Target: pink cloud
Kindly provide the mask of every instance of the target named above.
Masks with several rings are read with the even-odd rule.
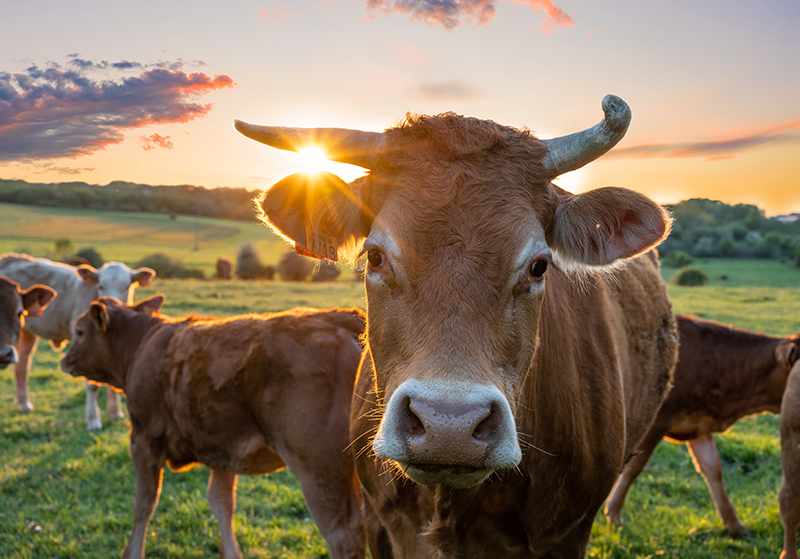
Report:
[[[139,138],[143,145],[143,150],[147,151],[158,147],[166,149],[172,149],[173,145],[169,136],[162,136],[156,133],[148,136],[140,136]]]
[[[167,123],[183,123],[205,116],[214,105],[197,103],[197,99],[210,92],[236,86],[228,75],[209,76],[199,72],[187,73],[180,69],[182,62],[154,67],[131,62],[120,63],[116,66],[73,58],[67,71],[54,64],[44,70],[33,65],[18,75],[0,71],[0,161],[25,161],[41,159],[72,158],[90,154],[122,141],[126,130]],[[114,82],[106,73],[97,81],[90,74],[95,69],[139,72]]]
[[[258,14],[259,16],[265,24],[270,23],[278,25],[284,22],[287,17],[296,17],[295,13],[281,7],[281,3],[285,8],[289,8],[288,2],[283,2],[277,1],[273,6],[269,8],[262,6],[259,10]]]

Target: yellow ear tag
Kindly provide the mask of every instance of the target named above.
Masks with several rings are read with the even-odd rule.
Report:
[[[315,229],[310,225],[306,225],[305,230],[305,245],[295,241],[295,253],[319,259],[326,259],[334,262],[338,262],[338,246],[337,239],[331,235],[329,231],[325,229]]]

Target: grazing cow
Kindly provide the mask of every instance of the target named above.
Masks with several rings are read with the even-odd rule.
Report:
[[[714,440],[714,433],[724,432],[741,417],[764,411],[779,413],[787,375],[800,355],[798,338],[776,338],[733,328],[692,316],[678,315],[679,353],[672,387],[651,428],[640,444],[638,452],[625,467],[606,505],[605,513],[611,523],[619,523],[627,491],[648,461],[659,442],[665,437],[673,442],[686,442],[698,472],[702,474],[709,488],[719,516],[729,531],[736,535],[747,533],[724,489],[721,463]]]
[[[71,328],[78,316],[99,296],[110,296],[126,302],[132,302],[135,287],[149,285],[156,272],[149,268],[130,269],[125,264],[114,262],[107,263],[97,270],[90,266],[82,265],[75,267],[41,258],[35,259],[25,255],[9,253],[0,257],[0,273],[19,283],[23,289],[35,284],[42,284],[55,289],[59,296],[42,316],[28,320],[21,333],[18,345],[19,359],[15,366],[16,400],[21,412],[28,413],[34,408],[28,397],[27,380],[33,355],[40,337],[51,341],[52,347],[57,350],[63,348],[71,338]],[[87,430],[94,431],[102,429],[98,399],[99,387],[86,382],[86,412]],[[109,390],[108,401],[108,412],[112,418],[122,418],[118,395]]]
[[[365,551],[360,495],[349,436],[349,415],[355,378],[361,354],[358,339],[364,329],[364,317],[357,309],[322,311],[301,308],[269,315],[249,315],[219,319],[193,317],[177,320],[155,313],[164,298],[157,296],[130,307],[108,298],[99,298],[76,322],[74,343],[62,361],[62,370],[110,385],[125,392],[131,421],[131,452],[136,474],[133,530],[122,559],[143,558],[148,525],[158,503],[163,468],[166,463],[173,471],[183,471],[201,462],[211,468],[208,490],[209,507],[219,523],[221,536],[220,555],[225,559],[242,558],[233,527],[237,474],[265,474],[289,466],[300,482],[311,515],[327,542],[332,559],[364,559]]]
[[[550,181],[604,154],[623,136],[631,117],[623,100],[609,95],[603,100],[604,120],[590,130],[542,142],[526,131],[448,113],[437,116],[409,116],[404,124],[381,133],[333,129],[279,128],[236,122],[237,130],[251,138],[281,149],[298,149],[316,141],[332,159],[368,168],[372,172],[348,185],[333,175],[287,177],[268,190],[261,202],[266,221],[302,252],[334,257],[337,248],[366,255],[368,343],[358,377],[351,422],[358,472],[365,494],[367,539],[374,559],[579,557],[584,555],[593,520],[624,464],[649,428],[670,382],[677,351],[675,321],[654,252],[647,252],[668,234],[670,219],[661,207],[644,196],[623,188],[605,188],[573,196]]]
[[[0,275],[0,369],[4,369],[10,364],[18,362],[18,354],[16,348],[25,317],[35,317],[40,316],[42,312],[56,295],[55,291],[48,287],[40,285],[35,285],[23,291],[17,283]]]
[[[797,546],[797,528],[800,523],[800,356],[795,355],[795,363],[788,377],[780,411],[780,424],[782,475],[782,481],[778,496],[779,508],[784,530],[784,545],[780,559],[798,559]]]

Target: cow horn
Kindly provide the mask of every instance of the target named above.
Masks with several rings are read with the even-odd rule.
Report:
[[[631,110],[625,101],[615,95],[606,95],[601,102],[604,113],[604,120],[593,127],[578,133],[551,139],[543,140],[549,150],[543,158],[542,162],[549,177],[553,178],[570,171],[575,170],[598,158],[614,147],[621,140],[628,128],[631,118]]]
[[[336,128],[297,128],[257,125],[235,120],[235,127],[242,134],[254,140],[276,148],[295,152],[312,145],[318,145],[323,149],[330,160],[359,166],[369,169],[375,168],[385,148],[385,137],[383,133]]]

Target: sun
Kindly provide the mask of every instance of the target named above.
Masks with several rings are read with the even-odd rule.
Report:
[[[320,148],[313,146],[309,146],[299,151],[302,163],[303,171],[310,174],[315,174],[327,169],[330,162],[324,152]]]

